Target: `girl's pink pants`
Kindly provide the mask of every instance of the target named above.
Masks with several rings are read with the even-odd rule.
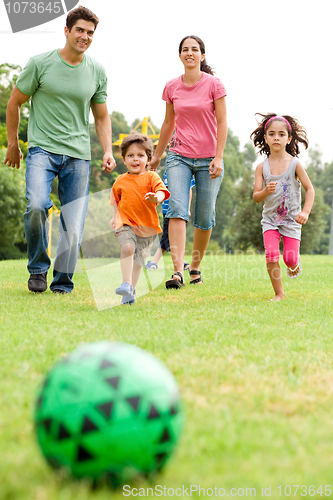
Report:
[[[278,262],[280,254],[279,249],[279,244],[281,236],[278,230],[268,230],[263,233],[266,261],[267,263],[274,262]],[[292,268],[296,266],[299,260],[299,256],[300,240],[282,235],[283,239],[283,259],[287,267]]]

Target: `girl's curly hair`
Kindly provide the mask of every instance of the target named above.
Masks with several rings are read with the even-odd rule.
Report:
[[[296,157],[298,156],[300,152],[298,144],[301,143],[308,149],[308,140],[305,129],[300,125],[297,119],[287,115],[280,115],[290,123],[291,131],[286,123],[285,125],[288,132],[288,136],[292,138],[291,142],[286,146],[286,150],[291,156]],[[263,118],[259,121],[257,119],[258,126],[252,133],[250,137],[254,144],[254,146],[259,148],[259,153],[262,154],[270,155],[270,150],[264,138],[266,124],[271,118],[278,117],[275,119],[279,120],[278,116],[274,113],[263,114],[257,112],[255,116],[259,115]]]

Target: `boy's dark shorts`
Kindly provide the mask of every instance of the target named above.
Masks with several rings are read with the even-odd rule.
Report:
[[[160,248],[168,252],[170,252],[170,246],[168,232],[169,222],[169,218],[166,218],[164,214],[163,215],[163,231],[162,236],[160,240]]]

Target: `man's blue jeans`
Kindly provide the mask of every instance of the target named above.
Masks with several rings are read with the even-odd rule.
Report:
[[[78,159],[48,152],[39,147],[31,147],[26,158],[26,197],[28,201],[27,209],[24,215],[25,232],[28,248],[28,271],[32,274],[39,274],[48,271],[51,263],[47,251],[49,232],[48,211],[53,205],[50,195],[54,178],[58,175],[58,193],[61,204],[60,227],[60,234],[58,242],[56,259],[54,263],[53,280],[50,286],[51,290],[58,289],[71,292],[74,286],[72,279],[76,265],[84,227],[88,204],[90,165],[90,161]]]

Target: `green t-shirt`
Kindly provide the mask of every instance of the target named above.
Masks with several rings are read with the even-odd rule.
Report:
[[[76,66],[69,65],[60,57],[58,49],[32,57],[29,61],[17,79],[16,85],[21,92],[32,96],[31,107],[28,129],[28,148],[38,146],[47,151],[76,158],[90,160],[89,114],[91,101],[98,103],[105,103],[107,98],[107,79],[105,71],[102,65],[85,54],[81,63]]]

